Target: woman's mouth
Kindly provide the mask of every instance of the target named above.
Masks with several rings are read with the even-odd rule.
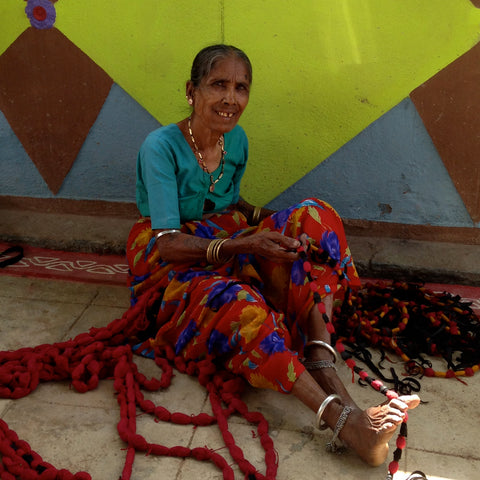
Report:
[[[225,118],[232,118],[234,115],[234,113],[228,112],[217,111],[217,114],[222,117]]]

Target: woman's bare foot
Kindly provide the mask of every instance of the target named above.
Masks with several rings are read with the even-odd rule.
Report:
[[[417,395],[403,396],[376,407],[371,407],[364,411],[357,409],[353,410],[340,434],[340,438],[345,445],[352,449],[368,464],[374,466],[378,466],[384,462],[388,454],[388,442],[394,434],[397,428],[404,420],[407,410],[414,408],[421,402]]]

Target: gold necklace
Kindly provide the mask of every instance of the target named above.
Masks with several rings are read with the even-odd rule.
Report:
[[[222,152],[221,155],[221,171],[218,177],[214,181],[213,175],[208,169],[208,168],[204,161],[203,156],[200,151],[196,143],[191,127],[191,116],[188,119],[188,129],[191,139],[193,145],[195,150],[195,155],[200,166],[209,176],[210,180],[209,192],[213,192],[215,188],[215,184],[222,178],[224,173],[225,157],[226,152],[224,149],[224,137],[223,135],[219,138],[218,143],[220,146]]]

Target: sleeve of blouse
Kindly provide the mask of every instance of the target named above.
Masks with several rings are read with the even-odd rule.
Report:
[[[139,171],[148,196],[148,203],[152,225],[152,229],[167,228],[180,228],[180,216],[179,212],[178,199],[176,175],[176,164],[173,151],[168,142],[151,135],[144,141],[139,153]]]

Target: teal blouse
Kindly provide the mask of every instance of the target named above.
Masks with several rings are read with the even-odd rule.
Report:
[[[187,221],[201,219],[204,213],[205,200],[208,199],[216,205],[211,211],[218,212],[239,201],[240,182],[245,170],[248,157],[248,140],[243,129],[238,125],[231,131],[224,135],[225,143],[224,148],[226,152],[225,158],[224,175],[215,185],[214,192],[209,192],[210,176],[200,167],[194,154],[179,128],[176,124],[169,124],[150,133],[140,148],[137,160],[137,171],[136,194],[137,205],[142,216],[151,217],[152,229],[178,228]],[[217,179],[221,171],[221,165],[213,173],[213,178]]]

